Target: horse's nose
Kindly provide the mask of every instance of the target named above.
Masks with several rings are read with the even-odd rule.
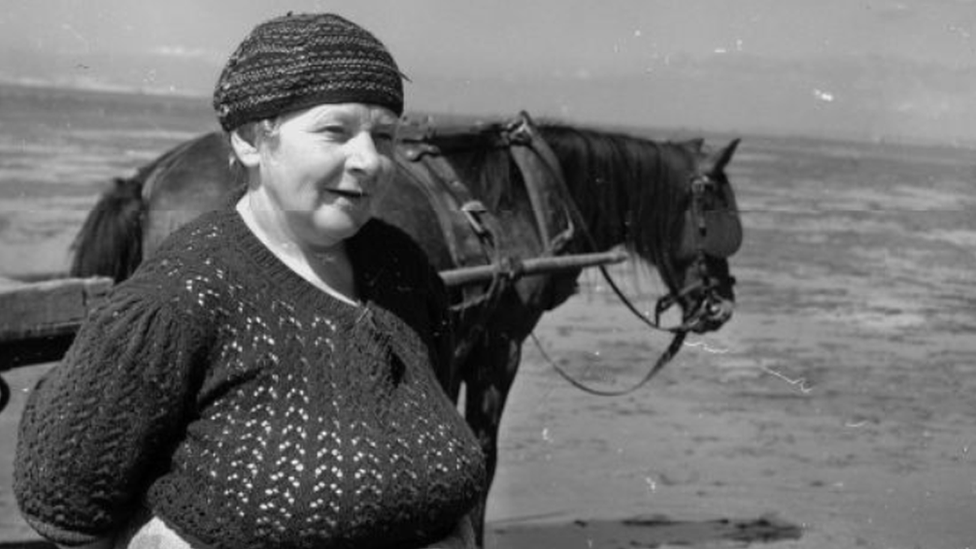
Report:
[[[700,330],[695,331],[701,333],[718,330],[727,322],[731,319],[734,309],[734,302],[731,300],[721,298],[708,302],[703,320],[700,326]]]
[[[718,330],[732,317],[734,306],[734,301],[713,295],[700,305],[694,321],[689,323],[688,328],[692,333],[701,334]]]
[[[707,312],[710,317],[716,318],[726,316],[731,316],[731,310],[734,305],[729,300],[719,299],[709,303],[707,307]]]

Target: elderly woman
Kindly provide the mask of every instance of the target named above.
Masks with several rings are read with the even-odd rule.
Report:
[[[196,548],[473,547],[469,515],[484,489],[484,459],[476,440],[437,383],[435,370],[447,367],[451,346],[445,288],[422,252],[403,232],[372,218],[372,205],[391,180],[398,121],[403,109],[402,75],[387,49],[369,32],[338,15],[287,15],[256,26],[231,56],[217,83],[213,103],[248,182],[235,207],[202,216],[173,235],[86,323],[64,361],[39,382],[22,417],[16,464],[15,491],[24,516],[40,534],[62,546]]]

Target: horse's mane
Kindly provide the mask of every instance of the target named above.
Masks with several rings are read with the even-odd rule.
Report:
[[[669,250],[678,237],[675,233],[681,225],[677,221],[686,209],[688,173],[694,169],[700,143],[696,141],[684,143],[660,142],[619,133],[599,131],[550,122],[539,125],[540,133],[559,160],[567,186],[587,224],[588,231],[595,242],[624,242],[629,251],[654,263],[670,287],[675,279],[675,267],[671,262]]]

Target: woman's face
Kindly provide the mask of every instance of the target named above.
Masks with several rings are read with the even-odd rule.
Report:
[[[274,211],[273,219],[284,226],[278,227],[300,245],[315,248],[328,248],[355,234],[372,216],[377,197],[392,178],[395,167],[393,156],[398,119],[394,113],[386,108],[356,103],[320,105],[283,116],[274,135],[259,140],[258,149],[260,156],[260,188],[266,206]]]

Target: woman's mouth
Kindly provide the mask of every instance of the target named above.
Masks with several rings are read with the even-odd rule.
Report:
[[[339,189],[333,188],[327,190],[328,195],[332,195],[333,199],[326,202],[331,202],[332,206],[351,214],[354,212],[363,212],[369,209],[371,201],[371,195],[363,190],[354,188],[350,189]]]
[[[328,192],[338,196],[346,198],[350,200],[356,200],[364,198],[368,196],[368,194],[362,190],[352,189],[328,189]]]

